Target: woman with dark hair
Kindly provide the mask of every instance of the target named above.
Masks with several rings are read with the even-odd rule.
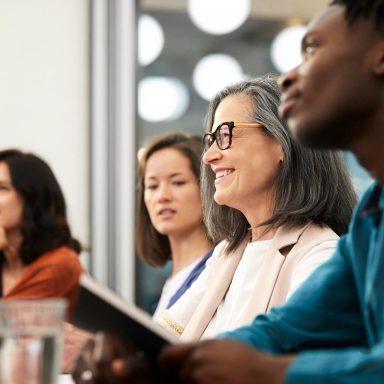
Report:
[[[164,312],[161,321],[163,325],[186,340],[212,337],[221,332],[228,331],[251,322],[255,315],[266,312],[273,306],[282,305],[315,269],[333,254],[339,235],[345,233],[356,201],[356,197],[340,154],[329,151],[316,151],[303,147],[293,140],[288,129],[277,116],[280,94],[275,77],[268,76],[232,85],[220,92],[210,103],[206,121],[205,148],[202,181],[203,210],[209,235],[218,244],[204,272],[179,302]]]
[[[42,160],[35,155],[17,150],[5,150],[0,152],[0,297],[5,300],[56,297],[68,298],[71,307],[74,303],[76,286],[82,270],[78,257],[81,248],[79,242],[72,237],[66,217],[66,207],[63,195],[59,185],[49,166]]]
[[[200,137],[183,133],[165,134],[155,139],[145,148],[140,152],[139,165],[139,179],[137,197],[137,220],[136,241],[137,251],[142,260],[154,266],[163,266],[168,260],[172,260],[172,274],[163,287],[162,293],[154,315],[155,320],[164,309],[169,308],[178,300],[197,278],[205,267],[205,263],[211,255],[212,244],[207,235],[207,231],[202,219],[202,213],[199,184],[200,178],[200,166],[203,147]]]

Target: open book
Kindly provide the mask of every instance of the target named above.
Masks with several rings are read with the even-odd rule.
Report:
[[[85,272],[81,277],[79,282],[80,286],[78,300],[74,310],[73,319],[73,324],[79,328],[93,332],[102,331],[107,331],[113,334],[123,341],[132,344],[146,355],[148,359],[154,362],[160,349],[166,345],[177,342],[177,338],[155,323],[148,314],[133,304],[126,302],[110,289],[100,284],[87,274]]]

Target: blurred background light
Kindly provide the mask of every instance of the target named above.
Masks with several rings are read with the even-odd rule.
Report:
[[[242,25],[247,18],[250,12],[250,0],[188,0],[188,12],[192,21],[198,28],[207,33],[214,34],[226,34],[235,30]]]
[[[154,17],[144,14],[139,17],[138,26],[138,53],[139,63],[143,66],[149,65],[151,63],[158,57],[163,49],[164,45],[164,34],[161,25]]]
[[[220,90],[224,87],[230,84],[243,80],[245,76],[240,65],[236,59],[226,54],[211,54],[202,58],[197,64],[193,72],[193,84],[196,91],[204,100],[209,100]]]
[[[182,116],[188,108],[189,102],[189,94],[185,85],[179,79],[168,77],[148,77],[141,80],[138,87],[138,109],[140,117],[145,120],[150,122],[171,121],[175,120]]]
[[[300,64],[301,60],[301,40],[306,30],[306,27],[301,25],[295,25],[287,28],[281,31],[274,39],[271,46],[271,59],[273,64],[277,70],[281,73],[287,72],[295,67]]]

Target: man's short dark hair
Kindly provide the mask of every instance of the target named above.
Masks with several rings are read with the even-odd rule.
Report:
[[[384,0],[333,0],[330,5],[338,5],[346,7],[346,16],[349,23],[353,23],[355,21],[359,19],[367,19],[372,18],[375,25],[375,29],[380,33],[384,34]]]

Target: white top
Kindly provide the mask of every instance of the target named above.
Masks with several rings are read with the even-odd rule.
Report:
[[[197,264],[201,261],[204,256],[202,256],[194,262],[188,265],[182,269],[176,274],[168,279],[167,280],[164,285],[162,291],[156,310],[153,315],[153,319],[158,322],[163,313],[167,306],[171,298],[177,291],[182,285]]]
[[[241,319],[252,294],[254,285],[260,277],[259,272],[272,240],[266,240],[252,242],[247,245],[233,277],[231,284],[224,299],[219,306],[214,316],[201,338],[211,338],[222,332],[230,331],[246,324],[241,324]],[[227,242],[223,241],[215,247],[212,257],[207,261],[206,268],[187,291],[170,309],[163,311],[161,316],[157,316],[156,320],[163,326],[174,333],[173,329],[168,326],[170,320],[172,324],[176,324],[180,330],[186,327],[205,291],[212,268],[212,263],[224,252]],[[324,242],[312,248],[300,261],[294,268],[287,298],[292,295],[313,271],[332,256],[337,244],[337,240]]]

